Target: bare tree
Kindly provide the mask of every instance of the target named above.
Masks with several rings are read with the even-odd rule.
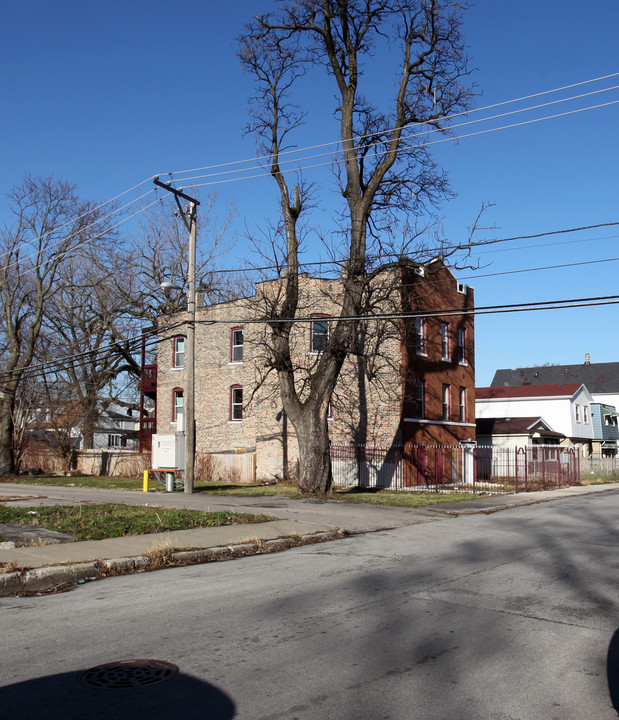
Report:
[[[162,315],[170,315],[184,308],[187,301],[188,251],[187,232],[185,226],[171,207],[164,203],[155,205],[144,213],[143,220],[134,240],[130,259],[131,277],[125,278],[127,283],[131,283],[131,292],[141,298],[135,313],[143,320],[158,321]],[[234,210],[232,206],[226,206],[223,216],[217,216],[217,194],[212,194],[202,201],[197,219],[197,250],[196,267],[197,289],[204,304],[229,299],[236,294],[230,292],[231,286],[238,286],[237,282],[231,284],[227,277],[215,272],[216,263],[225,253],[230,244],[228,233]],[[176,289],[161,289],[164,282],[172,284]]]
[[[0,231],[0,358],[2,365],[0,377],[0,475],[14,472],[12,441],[17,392],[23,376],[35,357],[44,323],[45,311],[51,299],[59,291],[58,279],[61,266],[74,253],[94,238],[109,235],[104,211],[78,199],[73,185],[50,176],[45,178],[27,176],[9,195],[10,208],[14,216],[14,223]]]
[[[360,351],[360,320],[333,320],[329,339],[310,371],[309,382],[298,383],[293,354],[295,323],[282,322],[302,315],[299,278],[302,223],[311,208],[316,190],[301,178],[291,186],[286,178],[282,155],[305,118],[305,111],[293,104],[293,93],[304,74],[312,69],[325,73],[335,93],[335,111],[339,121],[340,147],[334,170],[343,203],[338,221],[329,239],[333,255],[342,261],[338,302],[341,318],[360,318],[373,304],[369,287],[383,267],[385,255],[393,254],[393,268],[417,242],[419,218],[427,215],[450,192],[445,174],[433,161],[419,129],[446,131],[449,116],[467,108],[472,92],[463,82],[468,75],[466,54],[460,30],[463,4],[444,0],[293,0],[281,2],[278,13],[258,16],[240,40],[240,56],[244,69],[254,75],[258,90],[253,100],[251,129],[257,136],[260,155],[266,156],[279,193],[281,214],[277,232],[284,246],[280,275],[282,292],[269,308],[269,365],[277,374],[283,407],[296,432],[300,456],[300,489],[307,493],[325,493],[332,483],[327,417],[329,403],[346,356]],[[395,80],[390,100],[373,104],[366,72],[376,51],[395,57]],[[378,94],[382,96],[392,78],[386,78]]]
[[[66,388],[65,400],[71,411],[63,414],[74,418],[82,436],[84,449],[92,449],[95,431],[102,409],[112,404],[137,408],[137,403],[126,392],[126,387],[132,377],[134,385],[140,373],[139,355],[140,343],[138,321],[132,316],[140,300],[127,292],[127,261],[129,254],[124,248],[115,244],[94,242],[64,262],[59,272],[58,288],[50,300],[46,309],[45,355],[53,364],[53,376],[61,380]],[[75,407],[79,407],[81,412],[75,413]]]
[[[154,323],[180,309],[186,301],[187,247],[186,232],[170,207],[158,204],[145,212],[138,231],[123,243],[91,243],[62,266],[60,287],[47,307],[45,347],[47,357],[60,359],[55,365],[55,373],[68,387],[67,407],[74,408],[76,401],[81,410],[78,415],[72,410],[64,415],[74,417],[81,431],[84,449],[92,449],[95,430],[103,409],[116,405],[138,410],[137,382],[140,375],[141,333],[145,324]],[[212,271],[213,264],[225,245],[225,233],[233,211],[229,208],[221,225],[215,218],[216,197],[211,195],[203,204],[200,226],[200,252],[198,265],[201,291],[211,301],[224,292],[225,286]],[[167,280],[181,289],[163,291],[160,284]]]

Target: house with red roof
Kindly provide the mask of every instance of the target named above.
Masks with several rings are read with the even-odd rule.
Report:
[[[490,419],[503,421],[503,430],[507,420],[517,418],[526,419],[532,423],[536,420],[543,420],[543,433],[551,431],[557,434],[550,441],[555,442],[562,436],[561,444],[579,446],[584,457],[588,457],[592,453],[595,434],[592,416],[592,407],[594,401],[586,386],[581,383],[575,382],[562,384],[499,386],[476,389],[476,418],[481,421]],[[522,426],[516,433],[522,437]],[[530,436],[531,441],[526,444],[531,444],[534,438]],[[542,426],[538,425],[538,430],[542,430]]]

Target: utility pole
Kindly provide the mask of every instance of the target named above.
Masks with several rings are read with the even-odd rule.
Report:
[[[187,351],[185,359],[186,371],[186,391],[184,401],[186,444],[186,457],[184,487],[184,493],[193,493],[194,487],[195,443],[195,327],[196,305],[195,278],[196,248],[196,230],[197,208],[199,201],[183,193],[181,189],[172,188],[171,182],[163,183],[155,176],[154,183],[158,186],[173,193],[182,219],[188,231],[188,280],[187,303]],[[179,197],[189,202],[189,207],[185,212],[181,205]]]

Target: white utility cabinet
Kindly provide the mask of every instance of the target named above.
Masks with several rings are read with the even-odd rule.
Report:
[[[152,468],[156,470],[185,470],[185,434],[154,434],[152,437]]]

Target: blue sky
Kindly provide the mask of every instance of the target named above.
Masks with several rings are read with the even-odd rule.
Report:
[[[81,196],[102,201],[114,197],[154,175],[252,158],[254,141],[243,134],[252,87],[235,57],[235,41],[247,19],[273,4],[263,0],[236,0],[232,3],[208,3],[203,0],[100,2],[34,0],[3,8],[4,37],[0,49],[0,85],[2,90],[0,192],[3,197],[26,173],[57,176],[77,184]],[[583,108],[619,100],[619,89],[459,129],[459,136],[581,108],[581,112],[468,137],[436,146],[436,156],[449,173],[457,198],[441,208],[448,238],[462,241],[482,202],[494,203],[485,218],[487,238],[505,238],[619,221],[617,164],[619,104],[588,110]],[[618,73],[619,4],[614,0],[600,0],[593,6],[573,0],[480,0],[468,11],[464,29],[479,91],[479,108]],[[475,287],[477,306],[613,295],[616,289],[619,251],[619,226],[499,244],[477,254],[481,271],[461,270],[457,275]],[[478,316],[476,323],[477,385],[488,385],[496,369],[548,363],[579,363],[589,352],[593,363],[619,360],[616,305],[602,307]],[[238,211],[237,226],[260,227],[276,210],[277,197],[269,179],[254,179],[203,187],[202,192],[217,190],[222,205],[232,198]],[[478,113],[487,116],[619,85],[619,76]],[[315,107],[299,144],[314,145],[337,139],[337,128],[330,111],[319,115]],[[607,262],[511,274],[498,273],[602,260]],[[230,267],[239,264],[244,252],[241,243],[226,261]],[[311,86],[316,96],[331,100],[324,86]],[[8,221],[5,199],[0,200],[0,223]]]

